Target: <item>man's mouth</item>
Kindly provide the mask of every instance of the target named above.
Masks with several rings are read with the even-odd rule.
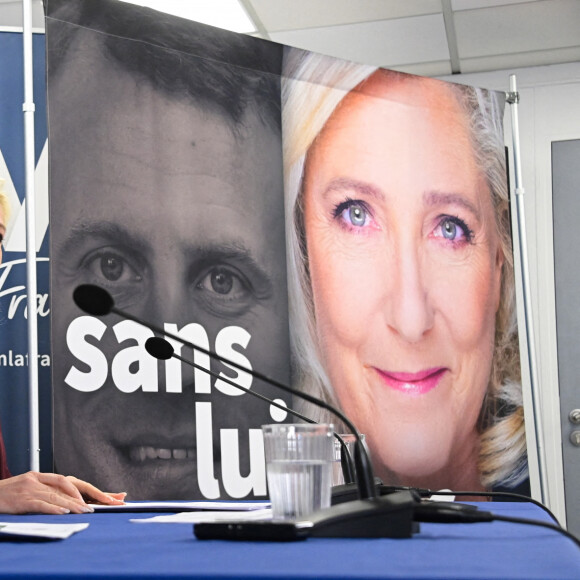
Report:
[[[128,447],[128,455],[131,461],[139,463],[156,460],[186,460],[195,458],[195,447],[181,447],[173,448],[138,445]]]

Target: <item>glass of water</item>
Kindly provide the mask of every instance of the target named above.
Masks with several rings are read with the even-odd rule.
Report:
[[[333,424],[274,424],[262,426],[265,453],[267,481],[274,519],[301,519],[316,511],[330,506],[332,480],[333,446]]]

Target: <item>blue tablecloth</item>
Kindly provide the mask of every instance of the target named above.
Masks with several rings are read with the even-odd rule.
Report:
[[[152,514],[96,513],[91,515],[43,516],[0,516],[0,521],[52,522],[58,523],[89,522],[89,528],[65,540],[52,542],[0,542],[0,578],[129,578],[270,579],[304,578],[409,579],[556,579],[580,580],[580,549],[569,539],[549,529],[499,522],[479,524],[421,524],[421,532],[410,539],[313,539],[292,543],[205,541],[195,539],[190,524],[137,524],[129,522],[130,518],[146,518]],[[549,520],[548,516],[536,506],[524,503],[484,503],[479,508],[503,515]]]

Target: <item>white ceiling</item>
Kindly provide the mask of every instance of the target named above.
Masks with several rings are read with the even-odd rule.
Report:
[[[580,61],[580,0],[240,0],[256,25],[257,35],[274,41],[347,59],[429,76],[436,76]],[[21,26],[22,9],[20,0],[0,0],[0,26]],[[43,28],[41,0],[33,0],[33,27]]]

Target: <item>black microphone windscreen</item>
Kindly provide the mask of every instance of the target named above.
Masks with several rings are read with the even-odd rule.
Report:
[[[174,350],[171,344],[166,340],[162,338],[156,337],[151,337],[147,339],[145,344],[145,348],[150,355],[158,359],[163,360],[168,360],[173,356]]]
[[[80,309],[89,314],[97,316],[102,316],[110,313],[114,306],[114,302],[110,294],[104,289],[95,285],[86,284],[78,286],[74,291],[73,296],[74,302]]]

